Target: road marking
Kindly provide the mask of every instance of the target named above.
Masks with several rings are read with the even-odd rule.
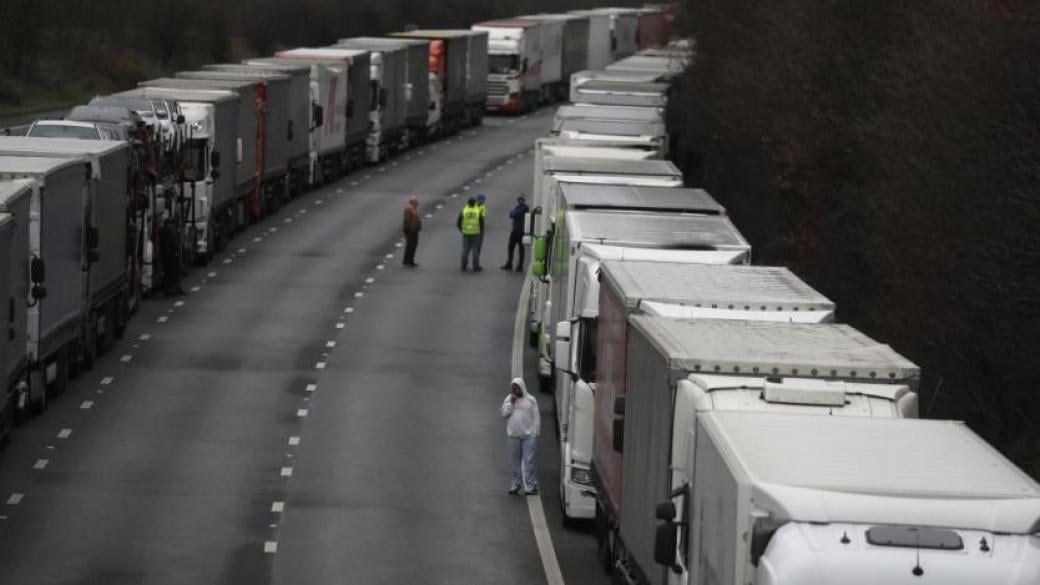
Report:
[[[358,181],[353,181],[349,184],[352,186],[356,186],[358,185]]]
[[[396,242],[398,243],[395,243],[395,248],[399,248],[403,247],[404,244],[400,242]]]
[[[371,178],[372,176],[371,174],[367,174],[362,178],[366,180],[367,180]]]
[[[445,206],[442,204],[437,204],[436,207],[436,209],[440,210],[441,209]]]
[[[384,264],[380,264],[376,266],[377,271],[378,270],[384,270],[385,266]]]
[[[168,317],[166,316],[161,316],[157,318],[157,322],[160,323],[165,323],[168,321]]]
[[[212,278],[216,277],[218,273],[216,272],[211,272],[207,273],[207,275],[208,278]]]
[[[253,238],[253,240],[254,243],[258,243],[262,241],[262,238],[258,237]]]
[[[266,541],[264,544],[264,552],[267,554],[275,554],[277,551],[277,542],[273,541]]]
[[[308,409],[298,409],[297,412],[297,416],[300,418],[305,418],[307,417],[309,413]]]
[[[345,323],[339,322],[335,324],[336,329],[344,329],[345,327]]]
[[[272,226],[268,231],[273,233],[278,231],[278,227],[276,227]]]
[[[289,446],[298,446],[300,443],[300,437],[298,436],[291,436],[288,441]]]
[[[317,384],[312,383],[308,384],[307,384],[306,388],[305,388],[307,392],[312,392],[316,391],[318,387]]]
[[[151,335],[146,333],[147,334],[142,334],[139,336],[139,340],[142,341],[146,341],[150,339],[151,337]]]
[[[532,524],[532,528],[548,585],[563,585],[564,581],[545,516],[544,510],[540,496],[530,496],[525,498]],[[515,316],[513,337],[511,371],[513,377],[523,377],[523,355],[525,346],[527,306],[529,302],[531,287],[531,275],[528,271],[523,282]]]
[[[12,493],[10,497],[8,498],[7,503],[9,505],[19,505],[24,497],[24,494],[20,493]]]
[[[281,477],[291,477],[293,474],[293,468],[291,467],[282,467],[280,473]]]
[[[185,303],[185,301],[181,300],[179,300],[174,303],[175,308],[176,307],[182,307]]]
[[[396,162],[392,162],[391,165],[392,167],[396,167],[399,166],[399,163],[395,161]]]
[[[385,255],[385,258],[390,259],[394,257],[394,255],[393,253],[389,253]]]
[[[364,295],[364,293],[360,291],[354,293],[354,297],[357,298],[362,298]]]
[[[409,161],[412,160],[413,157],[409,155],[405,157],[405,161]]]
[[[91,409],[95,402],[87,400],[89,401],[83,401],[80,408],[83,409]]]
[[[316,363],[315,368],[319,370],[322,370],[326,368],[327,363],[323,361],[321,361]]]
[[[478,178],[474,180],[475,185],[476,184],[478,184],[482,183],[482,179]]]
[[[114,379],[113,377],[104,377],[100,382],[101,385],[108,385],[112,383]]]
[[[289,217],[288,217],[283,220],[284,223],[291,223],[293,222],[293,218]]]
[[[272,503],[271,511],[274,513],[282,513],[284,510],[284,502],[278,501]]]
[[[198,286],[193,286],[192,288],[191,286],[190,292],[195,293],[200,291],[202,287]]]
[[[120,361],[124,363],[128,363],[129,362],[133,359],[132,355],[127,354],[122,356],[121,355]]]
[[[336,345],[336,341],[329,341],[327,342],[326,343],[326,347],[329,348],[334,348]]]
[[[344,309],[344,313],[348,313],[347,314],[355,312],[353,307],[347,307]]]
[[[50,460],[44,459],[39,459],[33,464],[33,469],[38,470],[42,470],[46,468]]]
[[[68,428],[64,428],[57,434],[57,438],[62,439],[66,439],[71,435],[72,431],[72,429]]]
[[[424,215],[426,219],[430,219],[434,217],[432,213],[428,213]]]
[[[367,284],[371,284],[375,282],[375,279],[371,277],[367,278],[366,277],[365,283]]]
[[[422,149],[420,149],[417,154],[420,155],[424,154],[425,151]]]

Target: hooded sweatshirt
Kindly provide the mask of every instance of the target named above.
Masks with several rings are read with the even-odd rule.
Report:
[[[514,378],[511,383],[519,386],[523,391],[522,396],[514,401],[512,393],[507,395],[501,407],[501,416],[507,420],[507,436],[512,437],[537,436],[540,431],[540,413],[535,398],[527,392],[526,386],[522,378]]]

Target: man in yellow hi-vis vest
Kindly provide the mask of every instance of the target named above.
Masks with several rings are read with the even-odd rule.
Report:
[[[473,262],[473,269],[476,273],[482,270],[479,258],[478,239],[484,230],[484,218],[475,199],[471,197],[458,215],[457,226],[462,235],[462,251],[461,268],[463,272],[468,270],[469,258],[472,254]]]

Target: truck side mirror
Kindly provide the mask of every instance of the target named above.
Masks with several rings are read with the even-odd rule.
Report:
[[[44,286],[40,285],[34,285],[31,289],[31,294],[32,298],[36,300],[40,300],[46,298],[47,294],[47,290]]]
[[[30,279],[33,284],[42,284],[45,280],[45,264],[42,258],[34,257],[30,263]]]
[[[324,125],[324,111],[323,106],[317,104],[312,104],[312,116],[313,124],[315,128],[320,127]]]
[[[99,244],[99,233],[97,228],[93,226],[87,227],[86,236],[86,245],[89,250],[93,250],[97,248]]]
[[[654,545],[654,561],[677,572],[681,570],[676,563],[677,531],[677,525],[671,521],[666,521],[656,527],[656,531]]]
[[[221,155],[219,151],[214,150],[210,154],[210,166],[215,169],[220,167],[221,161]]]
[[[623,453],[624,441],[624,432],[625,400],[625,396],[615,397],[613,408],[614,417],[612,423],[612,444],[613,450],[619,453]]]

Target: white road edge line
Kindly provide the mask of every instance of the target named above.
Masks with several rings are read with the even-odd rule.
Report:
[[[524,498],[527,505],[537,546],[548,585],[563,585],[564,581],[545,515],[540,496],[530,496]],[[523,358],[526,334],[526,317],[531,288],[531,275],[529,271],[524,279],[515,317],[513,337],[511,371],[513,377],[523,377]]]

